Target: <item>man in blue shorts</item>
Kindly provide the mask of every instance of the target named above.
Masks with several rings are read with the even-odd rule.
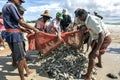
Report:
[[[24,0],[8,0],[8,2],[3,6],[2,10],[3,16],[3,20],[6,30],[6,40],[12,52],[12,55],[17,64],[19,73],[21,80],[25,80],[24,75],[24,69],[25,69],[28,76],[31,72],[28,67],[26,61],[24,53],[25,53],[24,49],[23,44],[24,39],[21,31],[20,28],[20,26],[30,29],[36,32],[36,33],[40,31],[39,30],[29,25],[25,22],[23,20],[21,16],[18,11],[17,7],[15,6],[20,6],[22,2],[23,4],[24,2]],[[15,64],[13,63],[13,65],[17,65]],[[19,23],[20,25],[19,27]]]

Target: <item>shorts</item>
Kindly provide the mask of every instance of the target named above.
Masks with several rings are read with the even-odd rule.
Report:
[[[111,35],[109,35],[105,37],[103,42],[101,46],[99,52],[101,53],[99,54],[104,54],[106,51],[108,47],[112,41]],[[97,44],[96,42],[93,48],[94,50],[96,48]]]
[[[110,35],[106,37],[105,38],[102,44],[100,49],[100,53],[103,54],[105,53],[107,48],[110,44],[112,41],[112,39]]]
[[[12,52],[12,55],[14,59],[13,60],[17,62],[20,60],[24,59],[25,57],[25,53],[24,49],[23,42],[11,42],[13,43],[8,43],[9,46]]]

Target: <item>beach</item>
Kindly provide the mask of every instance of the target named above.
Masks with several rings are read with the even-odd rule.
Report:
[[[109,25],[111,24],[107,25],[107,26],[111,33],[112,37],[112,42],[108,48],[106,53],[102,56],[102,60],[103,68],[100,68],[96,67],[96,72],[98,73],[94,75],[96,79],[97,80],[113,80],[113,79],[107,76],[107,74],[111,73],[112,74],[113,74],[119,78],[114,80],[119,80],[120,80],[120,73],[119,75],[120,71],[120,25]],[[20,80],[18,72],[18,70],[12,67],[11,63],[12,61],[11,57],[6,56],[11,54],[11,52],[7,46],[6,49],[1,51],[0,52],[0,80]],[[34,72],[30,77],[26,77],[26,80],[50,80],[47,75],[39,76],[36,72],[37,68],[39,68],[39,64],[36,64],[29,62],[28,63],[29,68],[33,70]]]

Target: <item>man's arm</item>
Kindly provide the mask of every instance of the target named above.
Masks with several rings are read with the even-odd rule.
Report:
[[[96,50],[99,50],[104,40],[104,35],[102,31],[100,34],[99,32],[98,42],[98,46],[97,44]]]
[[[92,51],[94,55],[94,57],[98,56],[99,55],[99,51],[101,46],[103,43],[104,37],[103,33],[99,33],[98,41],[97,45],[93,51]]]
[[[21,26],[32,30],[36,32],[40,32],[39,31],[37,28],[33,27],[32,26],[28,24],[24,21],[21,19],[19,19],[18,22]]]

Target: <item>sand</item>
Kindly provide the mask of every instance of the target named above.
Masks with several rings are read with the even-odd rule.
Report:
[[[119,78],[114,80],[118,80],[120,80],[120,74],[119,76],[120,70],[120,25],[107,25],[112,35],[113,42],[112,40],[112,42],[107,50],[107,52],[102,56],[102,60],[103,68],[100,68],[96,67],[97,71],[97,74],[95,76],[96,80],[113,80],[113,79],[110,78],[106,76],[109,72],[110,73],[114,74]],[[8,47],[5,48],[7,49],[0,51],[0,80],[20,80],[18,72],[19,71],[11,66],[11,61],[12,61],[11,57],[7,57],[8,54],[9,56],[11,52],[10,51]],[[39,76],[36,72],[36,71],[39,67],[39,64],[36,64],[29,62],[28,63],[29,68],[33,70],[33,75],[32,73],[30,77],[26,77],[25,76],[26,80],[50,80],[47,76],[43,75],[44,76]]]

